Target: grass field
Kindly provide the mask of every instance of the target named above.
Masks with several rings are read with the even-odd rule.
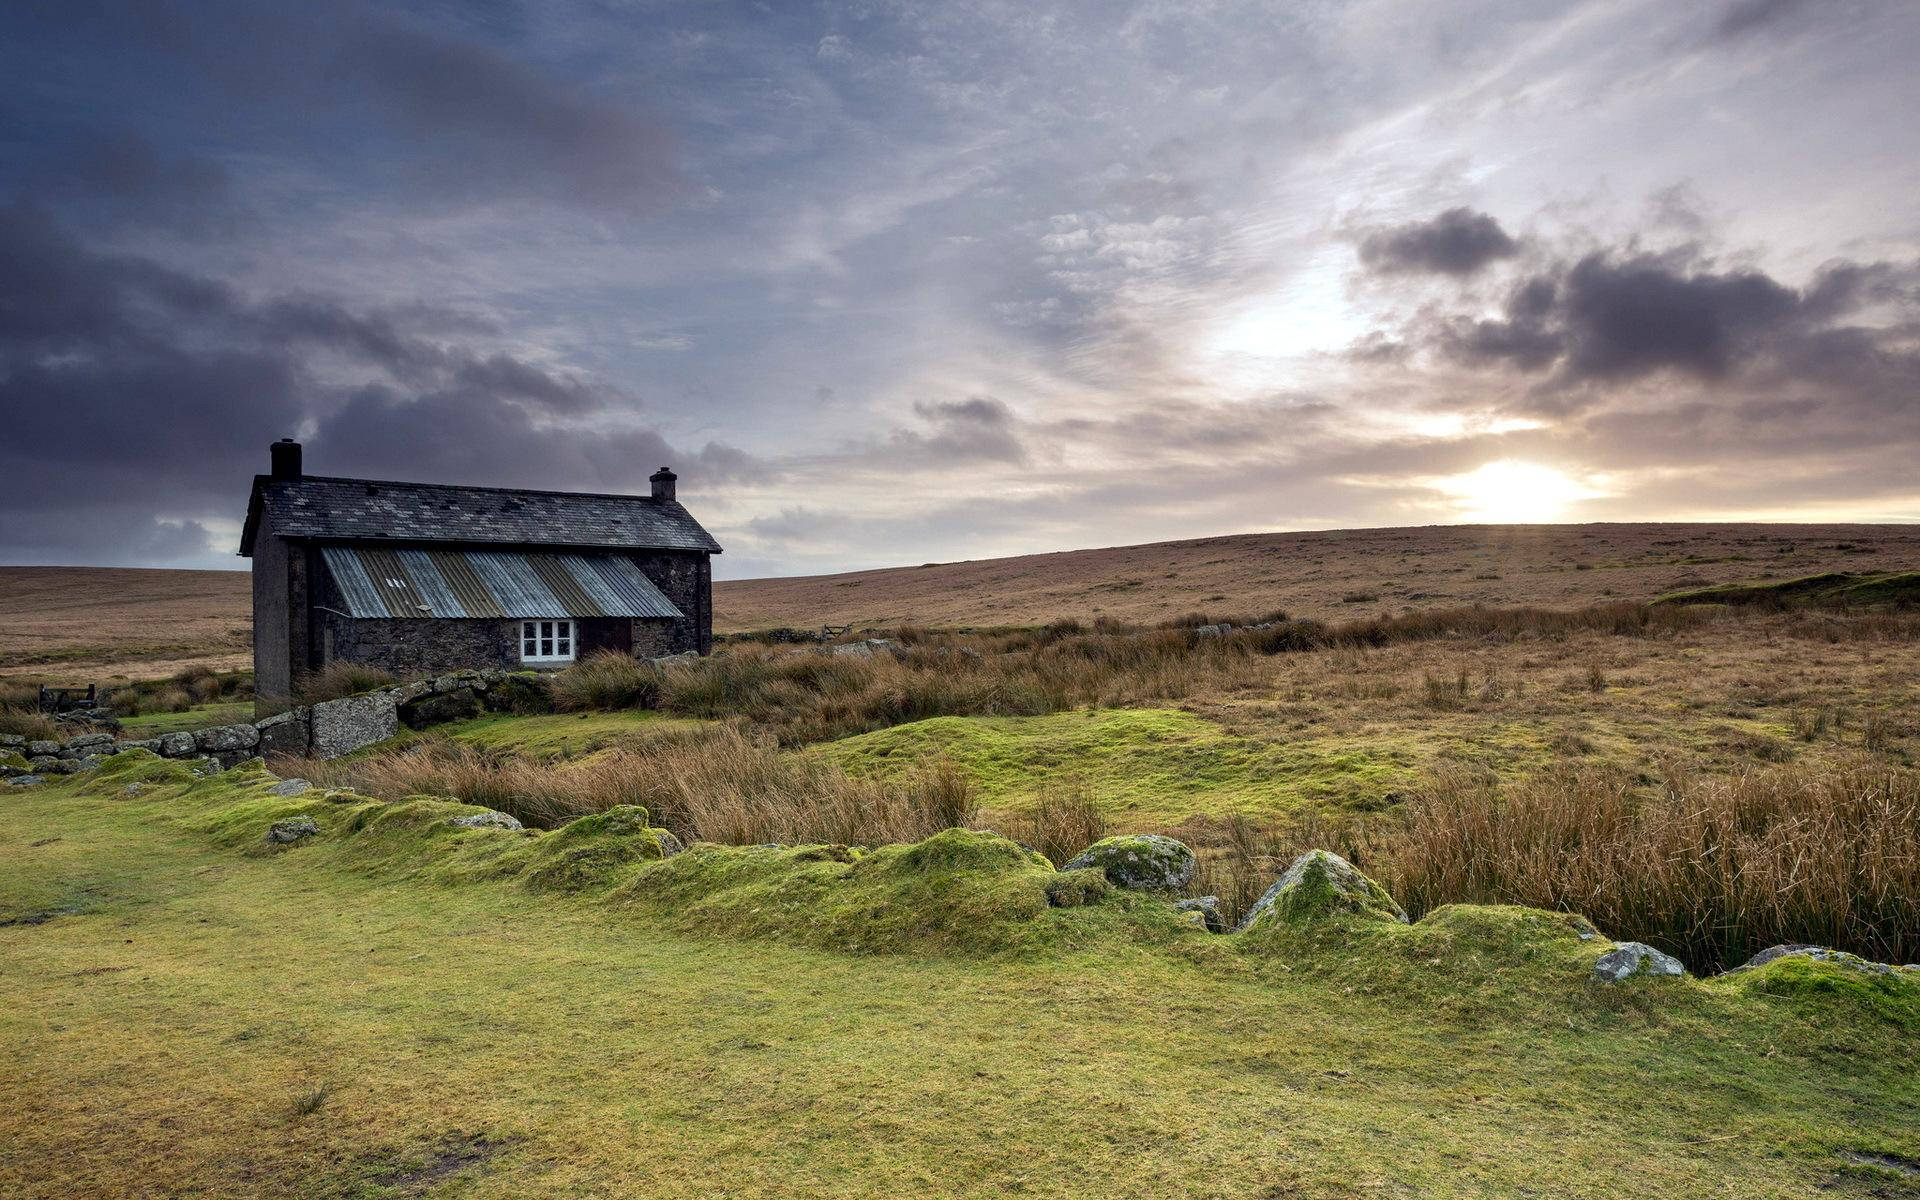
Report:
[[[1127,910],[1085,909],[1084,936],[1025,953],[864,953],[802,948],[784,935],[722,936],[650,908],[631,887],[558,894],[491,880],[440,884],[355,847],[349,823],[322,799],[259,802],[259,775],[188,786],[180,770],[156,765],[0,800],[0,1037],[0,1192],[14,1196],[961,1196],[1118,1194],[1163,1197],[1915,1195],[1920,1027],[1905,993],[1824,988],[1831,971],[1769,972],[1764,985],[1646,979],[1615,989],[1587,982],[1579,966],[1596,952],[1511,910],[1463,910],[1378,942],[1347,930],[1265,949],[1203,934],[1135,936]],[[274,855],[249,850],[269,816],[316,811],[328,831],[317,844]],[[147,794],[127,797],[124,783],[145,775]]]

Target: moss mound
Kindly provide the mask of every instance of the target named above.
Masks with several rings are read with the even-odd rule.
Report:
[[[1184,887],[1192,877],[1197,866],[1194,852],[1182,842],[1163,834],[1113,836],[1099,840],[1064,865],[1063,870],[1095,869],[1103,872],[1108,881],[1116,886],[1133,890],[1171,892]]]
[[[1383,887],[1336,854],[1323,850],[1311,850],[1299,856],[1248,912],[1239,928],[1246,931],[1279,925],[1324,920],[1335,916],[1406,923],[1407,915]]]
[[[1756,967],[1740,968],[1713,979],[1712,985],[1745,995],[1771,997],[1786,1002],[1812,1019],[1827,1019],[1838,1005],[1913,1032],[1920,1032],[1920,968],[1897,967],[1881,972],[1863,970],[1841,961],[1819,959],[1792,953]]]

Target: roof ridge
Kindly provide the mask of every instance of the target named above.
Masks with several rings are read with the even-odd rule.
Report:
[[[257,477],[268,484],[296,484],[306,482],[336,483],[475,492],[510,493],[514,494],[602,499],[629,500],[664,506],[668,504],[678,505],[677,501],[661,501],[649,495],[630,493],[591,492],[478,485],[434,483],[428,482],[302,475],[291,479],[279,479],[269,476]]]

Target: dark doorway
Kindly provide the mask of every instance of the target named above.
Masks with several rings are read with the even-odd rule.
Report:
[[[577,656],[583,658],[592,653],[603,650],[611,650],[630,656],[632,652],[632,621],[626,618],[586,618],[578,621],[578,639]]]

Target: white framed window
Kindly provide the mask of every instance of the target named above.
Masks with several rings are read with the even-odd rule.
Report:
[[[530,664],[546,664],[570,662],[574,660],[574,623],[570,620],[528,620],[520,622],[521,661]]]

